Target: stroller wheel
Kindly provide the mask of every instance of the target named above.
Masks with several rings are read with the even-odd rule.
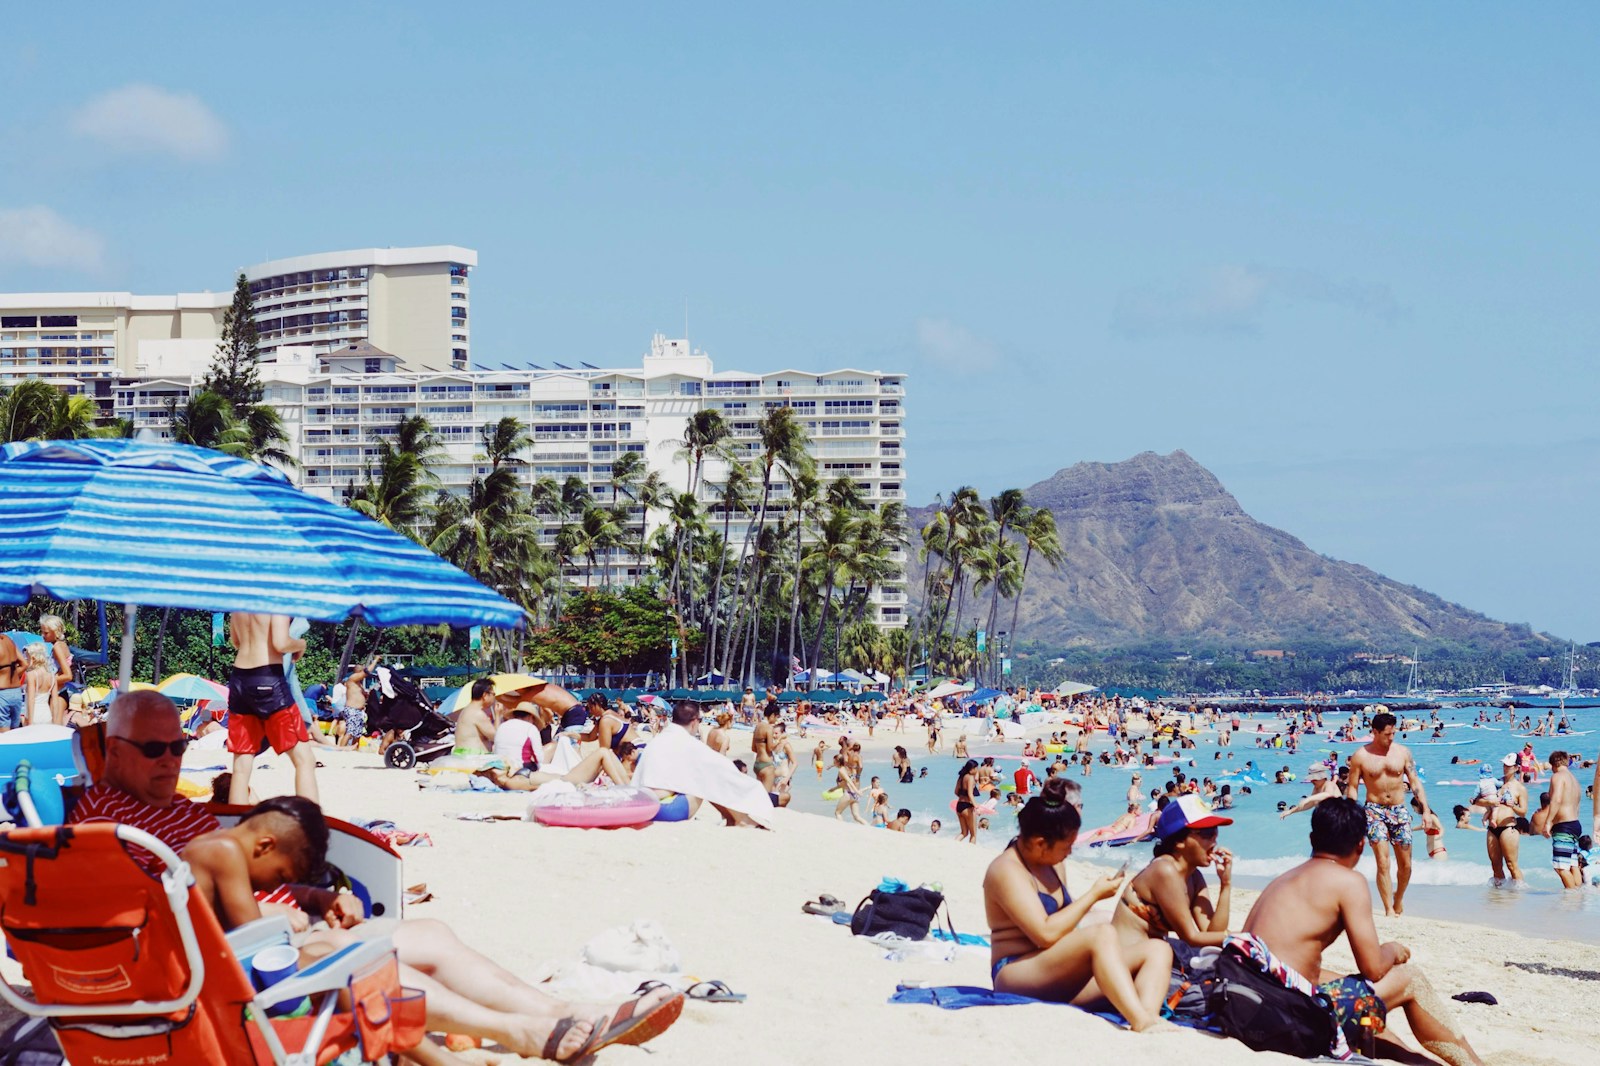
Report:
[[[385,763],[388,767],[396,769],[409,769],[415,765],[417,760],[415,750],[409,743],[402,741],[396,741],[385,751]]]

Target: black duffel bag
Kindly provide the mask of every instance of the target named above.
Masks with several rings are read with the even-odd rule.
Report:
[[[898,935],[910,940],[923,940],[928,936],[944,898],[941,893],[924,887],[900,891],[890,892],[875,889],[859,903],[852,916],[850,926],[852,933],[859,936],[872,936],[885,933]]]
[[[1214,963],[1216,979],[1209,993],[1209,1008],[1222,1031],[1257,1051],[1271,1051],[1302,1058],[1328,1055],[1336,1034],[1332,1005],[1324,995],[1313,996],[1285,986],[1250,959],[1226,947]]]

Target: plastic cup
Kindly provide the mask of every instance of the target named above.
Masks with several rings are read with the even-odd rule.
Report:
[[[251,963],[254,984],[262,992],[297,973],[299,953],[294,947],[287,945],[277,945],[258,951]],[[305,996],[278,1002],[269,1006],[269,1013],[276,1015],[291,1014],[308,1004]]]

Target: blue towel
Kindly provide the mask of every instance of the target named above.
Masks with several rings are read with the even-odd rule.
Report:
[[[954,939],[955,943],[962,946],[976,946],[987,947],[991,946],[989,938],[978,934],[962,933],[956,933]],[[946,941],[952,940],[950,933],[943,929],[934,928],[931,933],[932,937],[937,940]]]
[[[1115,1011],[1089,1011],[1074,1006],[976,986],[907,987],[901,984],[887,1002],[894,1004],[932,1005],[947,1010],[957,1010],[970,1007],[1024,1005],[1064,1006],[1100,1017],[1117,1025],[1127,1025],[1127,1020]],[[1216,1027],[1199,1020],[1178,1016],[1168,1015],[1168,1020],[1178,1026],[1216,1032]]]

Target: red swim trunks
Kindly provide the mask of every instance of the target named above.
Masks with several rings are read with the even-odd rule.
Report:
[[[255,754],[263,750],[263,742],[269,743],[275,753],[282,754],[299,743],[309,742],[309,737],[298,707],[290,706],[275,711],[265,718],[248,714],[229,714],[227,750],[236,754]]]

